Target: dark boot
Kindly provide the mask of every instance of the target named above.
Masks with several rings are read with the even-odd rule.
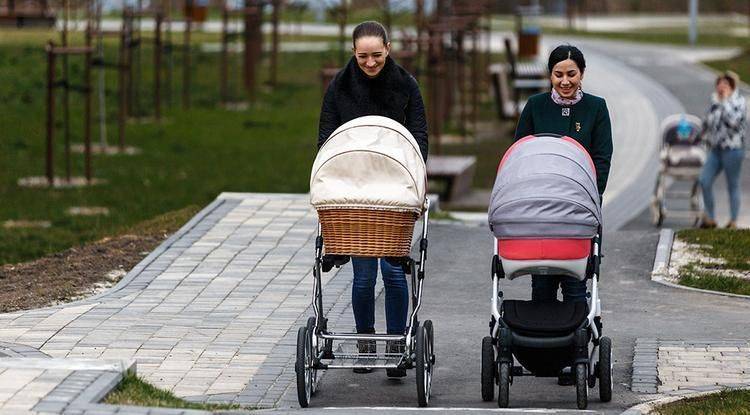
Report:
[[[377,348],[375,340],[358,340],[357,343],[358,352],[361,353],[373,354],[377,353]],[[358,367],[353,369],[353,372],[361,374],[372,373],[373,369],[369,367]],[[374,334],[374,330],[370,331],[364,332],[357,332],[360,334]]]
[[[398,340],[396,341],[388,341],[386,347],[386,353],[394,353],[403,354],[405,350],[405,340]],[[406,377],[406,369],[402,368],[390,368],[386,370],[388,377],[395,378]]]

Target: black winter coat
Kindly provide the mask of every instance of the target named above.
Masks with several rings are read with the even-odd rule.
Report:
[[[386,57],[386,62],[379,75],[371,79],[358,67],[355,56],[334,78],[329,85],[324,97],[320,117],[318,143],[319,148],[336,128],[353,119],[368,115],[378,115],[390,118],[404,125],[417,141],[424,159],[427,160],[428,148],[428,139],[424,105],[418,85],[414,77],[394,62],[390,57]]]

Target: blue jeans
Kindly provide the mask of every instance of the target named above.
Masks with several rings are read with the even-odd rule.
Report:
[[[713,182],[723,169],[726,177],[729,195],[730,209],[730,216],[732,221],[736,221],[739,213],[740,203],[741,198],[740,193],[740,175],[742,162],[744,158],[744,149],[711,149],[708,154],[699,178],[699,182],[702,190],[705,212],[709,219],[714,220],[715,216],[714,202],[714,198],[712,190]]]
[[[587,288],[585,280],[580,281],[573,277],[561,275],[560,276],[544,275],[532,275],[532,301],[555,301],[557,297],[558,286],[562,286],[563,302],[587,302],[586,294]]]
[[[374,290],[376,283],[378,267],[378,259],[367,257],[352,257],[354,276],[352,290],[352,301],[357,333],[369,333],[374,332],[375,314],[375,301]],[[387,334],[403,334],[405,330],[409,304],[409,296],[407,283],[403,269],[399,266],[393,266],[383,259],[380,259],[380,266],[385,288],[385,305]]]

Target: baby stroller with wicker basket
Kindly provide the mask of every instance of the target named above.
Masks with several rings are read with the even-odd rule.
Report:
[[[655,226],[661,226],[664,219],[667,215],[692,219],[695,226],[700,219],[702,212],[700,189],[698,179],[707,155],[705,146],[701,139],[702,127],[702,121],[698,117],[687,114],[674,114],[664,119],[661,125],[662,141],[660,156],[660,167],[651,204],[652,221]],[[667,199],[681,197],[689,199],[689,209],[671,210],[667,209]],[[668,180],[686,182],[690,190],[667,190]]]
[[[601,210],[594,165],[586,150],[572,138],[546,134],[522,138],[508,149],[500,164],[489,207],[489,222],[493,235],[492,286],[490,334],[482,339],[481,392],[484,401],[492,400],[497,386],[499,407],[509,407],[509,387],[515,376],[558,377],[564,368],[571,367],[575,380],[578,409],[586,409],[588,402],[588,389],[595,386],[598,378],[600,399],[604,402],[611,400],[612,380],[611,339],[602,336],[601,306],[598,289],[601,236]],[[571,276],[581,281],[592,280],[587,302],[533,301],[505,300],[500,289],[500,278],[510,280],[532,274],[541,277]]]
[[[295,370],[299,405],[308,407],[312,395],[317,391],[317,370],[362,368],[383,369],[416,369],[418,406],[427,406],[430,397],[432,374],[435,357],[433,350],[434,330],[431,320],[419,321],[418,314],[421,304],[427,249],[428,213],[429,203],[426,197],[426,168],[416,141],[406,128],[394,120],[378,116],[365,116],[350,121],[336,129],[320,148],[312,169],[310,187],[311,203],[318,212],[319,224],[315,247],[312,308],[314,314],[298,332]],[[404,334],[334,333],[328,329],[323,307],[321,274],[346,263],[352,257],[384,257],[389,263],[401,266],[411,278],[411,311]],[[344,351],[341,344],[348,341],[404,342],[403,352],[369,353]],[[410,256],[415,222],[421,214],[423,221],[418,256],[415,260]]]

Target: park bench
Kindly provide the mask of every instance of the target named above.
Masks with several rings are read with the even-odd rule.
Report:
[[[546,68],[543,62],[536,60],[531,61],[517,62],[511,47],[510,38],[505,38],[506,63],[491,64],[488,69],[500,119],[510,119],[518,116],[525,103],[524,96],[548,90],[549,86]]]
[[[427,171],[428,179],[431,180],[445,183],[444,189],[440,194],[440,198],[444,200],[453,200],[462,195],[469,193],[472,184],[476,163],[476,156],[430,156],[427,162]]]

